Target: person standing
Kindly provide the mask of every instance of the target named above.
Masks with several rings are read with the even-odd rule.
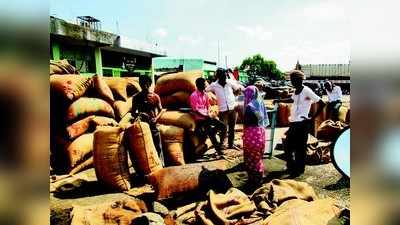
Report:
[[[244,87],[236,82],[231,80],[232,79],[227,79],[227,75],[225,70],[219,67],[216,72],[217,81],[213,82],[206,88],[206,92],[214,92],[217,98],[218,105],[219,109],[219,118],[223,121],[225,125],[228,129],[228,148],[233,148],[238,149],[234,144],[234,135],[237,116],[236,111],[235,113],[236,100],[234,92],[239,91],[243,91]]]
[[[326,81],[324,84],[325,89],[328,96],[328,104],[327,106],[328,112],[331,116],[332,120],[337,121],[339,120],[339,110],[342,104],[342,91],[340,87],[335,85],[331,82],[330,81]]]
[[[200,136],[207,135],[210,139],[216,151],[220,155],[222,155],[222,149],[223,141],[226,135],[226,128],[223,122],[220,121],[209,114],[210,105],[208,96],[205,91],[206,85],[206,80],[203,78],[198,78],[196,81],[197,90],[192,93],[190,97],[190,102],[195,121],[196,121],[196,131]],[[216,136],[218,132],[219,136],[219,141],[218,143]]]
[[[307,145],[308,135],[310,127],[310,122],[314,120],[322,110],[325,105],[321,98],[317,95],[308,87],[303,85],[303,81],[305,78],[304,72],[297,70],[289,72],[291,82],[295,89],[294,95],[287,99],[275,100],[273,102],[280,102],[293,103],[291,109],[290,118],[289,116],[290,125],[287,132],[285,153],[287,164],[287,170],[292,177],[296,177],[304,173],[305,167]],[[313,115],[309,115],[312,103],[318,103],[317,112]]]
[[[150,91],[150,87],[152,83],[152,81],[150,77],[146,75],[141,75],[139,78],[139,84],[142,90],[142,91],[135,95],[132,99],[132,106],[131,113],[134,118],[140,117],[141,121],[148,123],[152,134],[153,142],[158,153],[163,166],[164,166],[164,157],[162,149],[162,145],[161,141],[160,132],[156,125],[157,121],[165,110],[162,107],[160,97],[154,92]]]
[[[244,164],[251,184],[257,185],[260,184],[264,175],[264,171],[263,156],[265,147],[266,137],[266,128],[269,124],[266,108],[262,99],[256,86],[248,86],[244,92],[244,119],[243,142],[243,146]]]

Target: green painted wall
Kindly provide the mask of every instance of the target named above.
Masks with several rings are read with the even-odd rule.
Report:
[[[101,53],[101,49],[98,47],[96,47],[95,50],[95,56],[96,70],[96,74],[101,75],[103,75],[102,60]]]
[[[60,60],[61,58],[61,54],[60,47],[59,43],[55,42],[53,43],[52,44],[52,50],[53,60]]]

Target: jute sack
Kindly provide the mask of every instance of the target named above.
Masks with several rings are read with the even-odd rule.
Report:
[[[89,115],[96,115],[109,117],[114,118],[114,111],[110,104],[103,100],[102,99],[94,98],[81,97],[70,105],[67,111],[66,120],[69,122],[73,122],[79,119]]]
[[[191,93],[196,90],[196,86],[195,83],[196,79],[202,77],[203,73],[202,71],[198,70],[193,70],[195,71],[181,72],[177,73],[173,73],[161,76],[157,81],[155,87],[155,93],[159,94],[160,96],[164,96],[175,93],[179,91],[184,91],[190,93]]]
[[[288,126],[290,124],[289,119],[289,118],[291,111],[291,104],[281,103],[279,103],[278,106],[278,125],[281,126]]]
[[[94,117],[95,116],[91,115],[72,124],[66,128],[67,134],[67,136],[70,138],[68,139],[73,139],[85,133],[89,130],[91,122]]]
[[[252,194],[251,199],[252,200],[259,204],[263,201],[268,202],[269,204],[278,206],[282,204],[282,203],[291,199],[299,199],[307,201],[313,201],[318,199],[316,194],[314,190],[310,185],[306,183],[288,179],[286,180],[281,180],[275,179],[270,182],[266,184],[259,188]]]
[[[102,76],[95,75],[92,77],[95,90],[96,88],[97,94],[98,96],[106,101],[111,104],[114,100],[113,94],[111,90],[108,86],[106,82],[104,80]]]
[[[122,119],[130,110],[131,112],[132,106],[132,97],[129,97],[127,101],[123,101],[119,100],[114,102],[113,105],[113,106],[115,113],[117,119]]]
[[[319,142],[311,143],[307,144],[307,149],[306,154],[307,152],[306,161],[307,165],[315,165],[326,164],[331,162],[331,158],[330,154],[331,150],[333,147],[333,143],[331,142],[325,142],[317,141]]]
[[[120,121],[118,125],[123,129],[125,130],[126,129],[133,124],[130,122],[134,119],[133,118],[131,114],[132,113],[127,113]]]
[[[69,160],[69,165],[70,169],[72,169],[91,155],[93,150],[93,134],[83,134],[77,138],[66,148],[66,152]]]
[[[123,198],[116,201],[103,202],[99,204],[94,204],[86,206],[74,206],[71,212],[71,221],[70,225],[121,225],[140,224],[134,222],[134,219],[139,217],[148,211],[144,201],[137,199],[127,198]]]
[[[171,125],[179,127],[185,129],[194,131],[196,124],[191,114],[189,113],[185,113],[177,111],[165,111],[161,116],[157,122],[160,124],[167,125]]]
[[[95,128],[98,126],[118,126],[118,123],[112,118],[101,116],[93,116],[92,120],[91,121],[91,126]]]
[[[330,141],[335,141],[338,136],[339,136],[341,131],[348,126],[340,121],[337,121],[335,122],[331,120],[325,120],[318,128],[317,133],[317,137],[319,140]]]
[[[343,122],[341,123],[345,123],[349,122],[347,120],[347,113],[349,109],[347,107],[343,106],[342,105],[339,109],[339,113],[338,117],[339,121]]]
[[[126,129],[125,134],[125,138],[131,160],[134,165],[135,171],[142,175],[146,175],[161,169],[162,165],[153,142],[151,131],[148,124],[137,119],[130,127]]]
[[[166,108],[172,108],[174,109],[182,107],[189,107],[190,105],[190,100],[189,100],[191,93],[183,91],[179,91],[171,95],[163,96],[160,97],[162,106]]]
[[[129,177],[129,173],[127,153],[124,148],[122,144],[123,135],[123,131],[120,127],[116,127],[98,126],[94,134],[94,146],[93,157],[95,170],[98,180],[102,182],[111,188],[120,191],[126,191],[130,189]]]
[[[183,149],[184,133],[184,129],[179,127],[163,125],[160,125],[159,128],[161,136],[164,152],[166,152],[167,165],[175,166],[178,165],[184,165],[185,163]]]
[[[216,223],[227,224],[234,224],[238,223],[240,219],[247,215],[248,217],[252,212],[256,211],[256,207],[253,201],[251,201],[246,194],[239,190],[235,188],[231,188],[224,194],[221,193],[217,194],[212,190],[210,190],[209,195],[209,203],[211,210],[212,214],[211,218],[215,218],[217,220]]]
[[[329,119],[328,111],[327,108],[328,108],[327,105],[325,105],[322,110],[319,114],[315,119],[313,125],[313,129],[311,134],[314,136],[318,135],[317,134],[318,127],[325,121]],[[313,115],[315,114],[318,108],[318,103],[313,103],[311,106],[310,110],[310,114]]]
[[[126,79],[122,78],[114,77],[104,77],[104,80],[107,84],[111,90],[113,94],[115,100],[121,100],[126,101],[128,97],[127,96],[127,87],[128,83]]]
[[[309,202],[297,199],[294,199],[286,202],[279,207],[277,209],[274,213],[265,219],[261,224],[266,225],[332,225],[338,225],[342,224],[339,219],[339,217],[341,210],[337,204],[335,200],[328,198],[326,199],[322,199]]]
[[[196,163],[177,166],[166,167],[159,170],[155,172],[150,174],[147,178],[151,185],[154,187],[156,194],[158,200],[166,199],[175,197],[185,193],[189,193],[198,190],[199,186],[199,178],[200,174],[203,170],[203,167],[210,170],[219,169],[223,170],[227,168],[227,161],[212,161],[214,162],[202,163]]]
[[[57,74],[61,75],[62,74],[79,74],[79,70],[78,72],[75,67],[70,64],[69,64],[68,60],[64,59],[62,60],[50,60],[50,75]]]
[[[127,96],[130,97],[140,92],[141,90],[141,88],[139,84],[139,78],[137,77],[123,77],[126,79],[127,83]]]
[[[93,168],[93,156],[90,157],[90,158],[84,161],[76,166],[71,170],[70,169],[69,175],[73,175],[78,173],[84,170],[91,168]]]
[[[205,135],[201,137],[194,132],[192,131],[187,131],[186,134],[185,142],[186,150],[185,154],[186,154],[191,158],[193,159],[201,157],[208,149],[208,147],[205,142],[206,142],[207,138]]]
[[[345,123],[350,124],[350,107],[347,111],[346,116]]]
[[[50,88],[51,92],[56,94],[57,95],[62,96],[62,98],[72,101],[79,98],[84,95],[84,94],[87,90],[92,84],[92,79],[90,78],[79,75],[51,75],[50,78]]]

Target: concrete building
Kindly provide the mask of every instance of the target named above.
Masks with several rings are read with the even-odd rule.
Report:
[[[113,33],[102,31],[100,21],[90,16],[77,17],[76,24],[54,17],[50,17],[50,53],[51,59],[66,59],[84,75],[101,74],[105,76],[127,76],[148,75],[152,74],[152,57],[166,56],[166,51],[157,46],[124,37]]]
[[[202,70],[205,77],[213,76],[217,68],[217,63],[197,58],[185,58],[165,57],[154,57],[153,60],[154,73],[157,75],[161,75],[165,73],[176,72],[188,71],[193,70]]]

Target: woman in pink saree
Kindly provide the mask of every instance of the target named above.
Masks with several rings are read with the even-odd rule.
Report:
[[[265,127],[269,126],[269,122],[267,112],[263,100],[259,95],[258,89],[254,86],[248,86],[244,92],[244,123],[243,140],[244,162],[246,170],[248,174],[249,180],[252,184],[258,184],[262,182],[264,174],[264,170],[263,157],[265,147],[266,137],[266,132]]]

